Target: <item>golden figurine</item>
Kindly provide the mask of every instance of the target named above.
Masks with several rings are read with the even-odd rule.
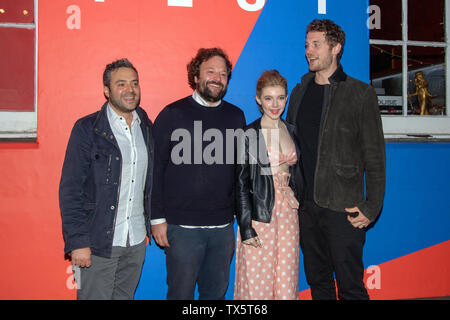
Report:
[[[428,83],[424,76],[423,72],[419,71],[414,74],[416,75],[415,76],[414,83],[416,87],[416,92],[411,94],[408,94],[408,98],[415,96],[417,96],[419,102],[420,110],[420,115],[428,115],[430,114],[429,109],[432,105],[431,98],[435,97],[436,96],[430,94],[428,90]]]

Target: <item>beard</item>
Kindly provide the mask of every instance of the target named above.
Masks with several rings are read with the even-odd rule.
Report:
[[[130,113],[135,110],[138,105],[139,105],[140,99],[140,95],[139,95],[133,94],[135,100],[133,104],[127,104],[119,97],[113,96],[115,95],[110,95],[109,100],[110,104],[111,104],[119,111],[125,113]]]
[[[333,60],[332,49],[331,47],[327,53],[328,54],[323,54],[320,58],[316,55],[312,54],[305,56],[307,57],[310,71],[315,72],[319,72],[327,69],[330,68],[333,63]],[[313,58],[314,57],[318,58],[318,62],[317,60],[316,63],[310,63],[309,59]]]
[[[333,61],[333,59],[331,55],[330,56],[324,57],[323,56],[322,61],[318,61],[320,62],[313,65],[309,64],[310,71],[311,71],[315,72],[324,70],[328,68],[332,65]]]
[[[224,96],[226,92],[226,88],[222,83],[213,81],[206,81],[208,82],[203,82],[199,83],[197,87],[197,91],[204,100],[214,103],[220,101]],[[208,84],[212,84],[220,86],[222,89],[216,93],[209,89]]]

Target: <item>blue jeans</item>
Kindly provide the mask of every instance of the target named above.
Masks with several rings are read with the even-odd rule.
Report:
[[[199,300],[223,300],[228,287],[229,279],[230,266],[235,246],[235,241],[233,224],[231,222],[230,225],[224,228],[211,228],[213,229],[201,228],[191,229],[169,224],[168,226],[167,235],[170,247],[165,248],[166,254],[167,279],[168,287],[167,300],[194,300],[195,287],[198,283]]]

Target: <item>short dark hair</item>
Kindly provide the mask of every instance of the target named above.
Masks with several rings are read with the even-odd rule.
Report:
[[[223,58],[226,64],[228,77],[228,81],[230,80],[232,71],[232,64],[227,55],[222,49],[218,48],[200,48],[197,52],[196,56],[187,64],[188,78],[188,82],[190,87],[194,90],[196,89],[195,77],[199,77],[200,65],[204,62],[215,56],[219,56]]]
[[[337,61],[339,62],[342,56],[344,50],[345,40],[345,33],[339,25],[335,24],[332,20],[326,19],[314,19],[307,27],[306,33],[311,32],[325,32],[325,38],[332,49],[337,43],[341,44],[342,49],[341,50],[337,57]]]
[[[124,58],[115,61],[107,65],[104,71],[103,76],[103,85],[109,88],[110,88],[111,76],[112,71],[113,71],[120,68],[128,68],[133,69],[138,75],[138,72],[131,62],[128,59]]]

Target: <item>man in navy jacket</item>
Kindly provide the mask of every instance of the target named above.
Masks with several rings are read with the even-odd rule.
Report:
[[[65,242],[65,253],[71,256],[77,287],[77,299],[132,299],[139,280],[145,256],[145,249],[150,232],[149,213],[151,197],[153,162],[153,149],[152,124],[144,110],[138,106],[140,99],[140,90],[137,69],[126,59],[121,59],[107,65],[103,75],[104,93],[108,101],[102,106],[101,110],[80,119],[75,123],[68,143],[61,177],[59,193],[63,234]]]

